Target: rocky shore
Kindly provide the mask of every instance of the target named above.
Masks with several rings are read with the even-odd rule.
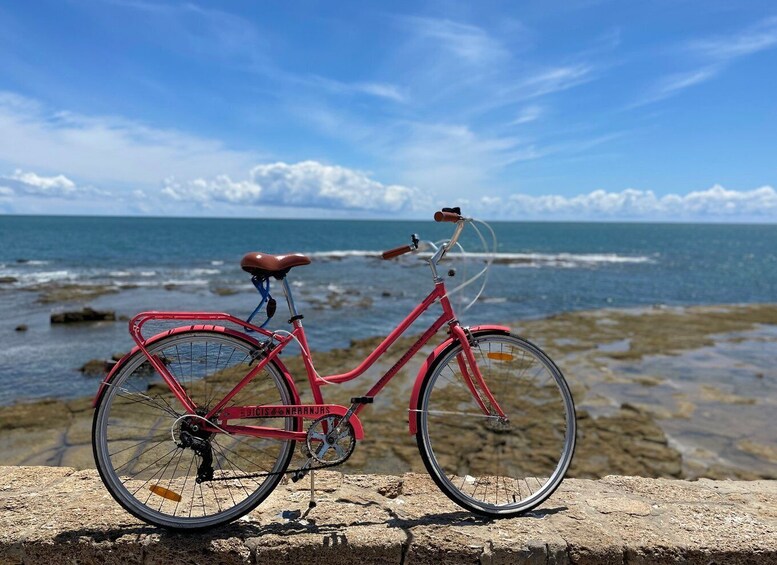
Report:
[[[683,478],[777,478],[777,441],[769,431],[777,397],[777,371],[773,364],[751,360],[777,351],[777,305],[730,305],[726,306],[577,312],[512,324],[515,332],[542,346],[559,365],[573,389],[578,411],[578,448],[570,472],[571,477],[594,478],[612,474]],[[90,398],[67,400],[50,400],[0,407],[0,444],[6,465],[45,464],[83,469],[93,467],[90,442],[92,409]],[[388,386],[362,418],[367,436],[343,469],[346,473],[387,473],[424,472],[414,438],[407,433],[407,400],[420,360],[420,356]],[[351,347],[313,355],[321,374],[336,373],[355,366],[376,344],[375,338],[351,343]],[[395,356],[373,368],[362,380],[325,390],[328,401],[345,404],[354,393],[361,393],[391,365]],[[284,362],[302,378],[301,390],[305,383],[300,359],[284,355]],[[396,351],[412,342],[409,338],[395,345]]]

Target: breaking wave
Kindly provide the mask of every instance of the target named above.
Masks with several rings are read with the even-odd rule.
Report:
[[[579,268],[619,264],[642,264],[655,263],[655,259],[647,256],[631,256],[615,254],[585,254],[563,253],[552,254],[532,253],[502,253],[490,254],[474,252],[451,252],[447,257],[452,260],[461,259],[475,259],[484,261],[493,258],[494,264],[502,264],[514,268],[524,267],[533,268],[547,267],[566,268]],[[315,252],[307,254],[310,258],[326,261],[337,261],[352,258],[381,258],[381,252],[364,250],[334,250],[336,251]],[[415,257],[428,258],[430,253],[418,253]]]

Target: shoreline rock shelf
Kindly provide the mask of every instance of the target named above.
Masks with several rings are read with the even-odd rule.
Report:
[[[108,310],[103,311],[94,309],[90,307],[85,307],[80,310],[65,311],[58,313],[52,313],[50,319],[51,324],[62,324],[86,322],[107,321],[116,321],[116,315],[114,311]]]
[[[322,471],[316,476],[318,506],[307,513],[308,482],[283,484],[253,512],[233,524],[192,536],[176,534],[145,525],[126,513],[106,492],[95,470],[43,467],[0,467],[0,563],[216,563],[271,563],[301,565],[309,563],[518,563],[597,564],[601,563],[774,564],[777,560],[777,481],[686,481],[617,476],[594,480],[567,479],[550,499],[525,517],[488,521],[461,510],[444,496],[427,475],[347,475]]]

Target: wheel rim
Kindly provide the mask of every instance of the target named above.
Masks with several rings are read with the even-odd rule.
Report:
[[[268,495],[282,477],[293,450],[293,442],[205,433],[200,429],[201,419],[185,414],[180,404],[140,353],[116,377],[106,391],[96,415],[94,429],[95,455],[100,473],[111,494],[130,512],[143,519],[166,527],[183,528],[206,527],[231,520],[249,511]],[[213,406],[250,370],[252,344],[230,336],[203,332],[166,338],[148,349],[163,362],[199,407],[198,413],[201,417]],[[288,404],[292,402],[287,386],[279,372],[269,364],[256,378],[230,401],[229,405]],[[254,419],[236,423],[292,428],[294,419],[272,419],[265,422]],[[197,481],[198,471],[202,471],[209,456],[214,480]],[[187,437],[191,445],[181,447]]]
[[[420,442],[429,471],[448,496],[461,505],[478,512],[494,515],[517,514],[531,509],[546,499],[561,482],[571,460],[575,441],[575,416],[571,395],[561,373],[537,347],[511,336],[477,337],[473,351],[486,383],[507,418],[484,414],[464,380],[459,359],[461,347],[454,347],[436,364],[422,394],[420,406]],[[487,409],[491,405],[482,394]]]

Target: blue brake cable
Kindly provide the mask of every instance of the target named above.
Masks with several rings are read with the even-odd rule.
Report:
[[[251,281],[261,296],[261,301],[245,322],[247,323],[251,323],[251,321],[256,315],[267,301],[275,302],[271,295],[269,290],[270,284],[269,278],[261,278],[253,275]],[[268,304],[268,318],[258,327],[264,328],[271,320],[275,312],[274,308],[269,308],[270,304]],[[246,328],[250,333],[250,329]]]

